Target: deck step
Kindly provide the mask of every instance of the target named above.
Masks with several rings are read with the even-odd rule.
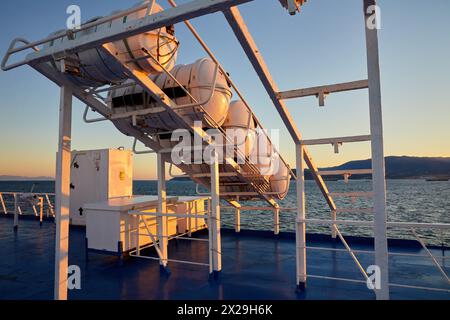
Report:
[[[357,142],[364,142],[371,141],[371,135],[361,135],[359,136],[340,137],[332,138],[315,139],[307,140],[303,140],[301,143],[306,146],[317,145],[325,145],[330,144],[334,145],[339,144]]]

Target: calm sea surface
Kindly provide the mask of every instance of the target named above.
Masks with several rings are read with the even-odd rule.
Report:
[[[387,180],[388,192],[388,221],[435,223],[450,223],[450,182],[428,182],[421,180]],[[331,214],[316,184],[312,181],[306,181],[307,211],[308,218],[318,218],[329,219]],[[271,212],[263,211],[242,212],[242,229],[273,230],[273,216]],[[326,182],[332,192],[371,191],[371,181],[351,181],[347,184],[341,181]],[[450,231],[445,232],[426,230],[420,230],[419,233],[428,243],[438,245],[443,244],[450,245]],[[186,195],[195,195],[195,185],[191,182],[168,182],[168,194],[181,196]],[[33,182],[0,182],[0,192],[30,192]],[[157,184],[153,181],[135,181],[134,186],[134,193],[142,195],[157,195]],[[372,207],[372,199],[360,199],[353,203],[351,199],[335,198],[338,208],[367,208]],[[294,231],[295,212],[281,212],[280,217],[282,231]],[[351,227],[341,227],[342,232],[346,235],[374,236],[370,228]],[[372,214],[360,213],[340,213],[338,219],[364,220],[369,221],[373,219]],[[295,193],[295,184],[292,183],[289,195],[280,205],[285,208],[296,208]],[[54,182],[35,182],[34,192],[54,192]],[[222,210],[223,227],[234,227],[234,211]],[[389,230],[389,237],[396,238],[412,238],[409,230]],[[307,232],[329,233],[330,229],[326,227],[317,227],[309,226]],[[13,210],[13,197],[4,196],[8,209]],[[24,206],[24,212],[32,213],[31,209]],[[248,205],[257,205],[256,202]]]

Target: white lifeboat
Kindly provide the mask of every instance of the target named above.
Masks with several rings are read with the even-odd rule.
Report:
[[[221,127],[227,117],[232,94],[225,77],[218,69],[212,60],[205,58],[189,65],[179,65],[174,67],[171,73],[177,79],[178,83],[165,73],[155,76],[150,76],[156,85],[161,88],[163,92],[179,106],[184,106],[191,109],[189,113],[194,120],[203,121],[202,126],[211,128]],[[134,86],[123,88],[119,88],[110,92],[108,99],[108,104],[114,113],[118,114],[130,111],[146,109],[158,106],[155,102],[140,86],[134,85]],[[144,118],[146,126],[151,129],[161,129],[169,131],[179,128],[178,124],[167,111],[149,115]],[[179,84],[186,88],[189,94],[181,88]]]
[[[225,129],[227,137],[230,141],[226,144],[233,144],[233,146],[238,148],[245,157],[249,157],[250,156],[254,146],[256,138],[256,130],[255,132],[256,124],[253,114],[246,106],[241,100],[231,102],[227,117],[222,127]]]
[[[160,65],[148,56],[151,55],[163,66],[170,71],[175,64],[179,45],[175,35],[173,26],[166,26],[161,28],[124,39],[120,41],[105,44],[106,47],[115,54],[116,58],[123,63],[131,61],[131,68],[144,72],[149,75],[161,73],[163,71]],[[71,57],[79,67],[70,70],[70,76],[72,81],[83,87],[96,87],[112,83],[120,83],[128,78],[123,72],[121,67],[114,58],[105,52],[103,48],[96,48],[89,50],[77,53]],[[163,8],[155,2],[151,10],[145,8],[128,15],[100,25],[75,33],[76,38],[107,30],[130,21],[144,18],[147,14],[149,15],[163,11]],[[67,36],[51,42],[45,46],[50,47],[55,46],[56,44],[69,41]],[[52,65],[60,71],[60,66],[53,62]],[[99,20],[99,17],[88,22],[89,23]],[[141,5],[149,2],[149,0],[145,0]],[[58,34],[63,33],[60,31],[53,34]]]
[[[251,163],[255,165],[261,175],[267,178],[270,183],[270,193],[275,197],[277,197],[281,200],[285,198],[289,190],[289,186],[291,177],[289,168],[282,160],[278,152],[274,148],[265,131],[257,129],[256,131],[257,135],[254,147],[251,153],[250,158]]]

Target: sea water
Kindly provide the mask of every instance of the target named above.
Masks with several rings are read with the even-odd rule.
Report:
[[[450,223],[450,182],[428,182],[424,180],[387,180],[388,195],[387,199],[388,221],[399,222],[443,223]],[[331,213],[323,197],[314,181],[306,181],[306,196],[307,218],[322,219],[331,219]],[[273,230],[273,213],[269,211],[243,211],[241,215],[241,229],[262,230]],[[34,192],[50,193],[54,192],[54,181],[20,181],[16,182],[0,181],[0,192],[29,192],[34,184]],[[327,185],[332,193],[364,192],[371,192],[372,182],[368,180],[350,180],[348,184],[342,181],[328,181]],[[422,229],[417,231],[427,244],[439,245],[443,244],[450,245],[450,231],[427,230]],[[171,181],[167,183],[168,195],[189,196],[196,195],[195,183],[187,181]],[[373,206],[372,199],[362,199],[334,198],[338,208],[369,208]],[[157,183],[153,181],[134,181],[134,194],[145,195],[157,195]],[[296,212],[280,212],[280,231],[294,232]],[[364,227],[342,226],[341,230],[344,235],[366,236],[373,237],[371,228]],[[374,214],[366,213],[338,213],[338,219],[372,221]],[[291,183],[290,193],[280,204],[283,208],[296,208],[295,189],[295,183]],[[389,238],[402,238],[413,239],[411,231],[406,229],[389,229],[388,234]],[[234,212],[230,210],[222,210],[222,227],[229,228],[234,228]],[[309,225],[306,232],[331,234],[330,227]],[[13,197],[5,197],[9,211],[13,210]],[[264,203],[245,203],[251,206],[264,205]],[[33,214],[31,210],[24,207],[24,213]],[[3,210],[0,206],[0,215]]]

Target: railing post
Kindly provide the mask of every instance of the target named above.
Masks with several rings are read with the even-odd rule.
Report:
[[[18,220],[19,216],[19,214],[18,197],[16,193],[14,193],[14,226],[14,230],[17,231],[19,224]]]
[[[56,178],[55,185],[56,195],[55,199],[56,225],[55,268],[55,285],[54,296],[55,300],[67,300],[68,257],[69,243],[69,221],[70,199],[71,141],[72,100],[72,92],[69,87],[63,86],[60,93],[59,122],[59,135],[58,150],[56,168]]]
[[[296,182],[297,202],[296,238],[296,263],[297,287],[298,291],[302,291],[306,289],[307,278],[306,261],[306,224],[305,220],[306,216],[305,195],[304,165],[304,148],[302,144],[296,144],[296,172],[297,178]]]
[[[39,203],[40,209],[39,214],[40,226],[42,226],[43,222],[43,217],[44,205],[44,201],[43,197],[39,197]]]
[[[364,8],[366,39],[367,60],[369,87],[370,123],[372,142],[371,141],[372,157],[373,180],[374,202],[374,213],[375,263],[381,270],[381,288],[375,292],[378,300],[389,300],[389,271],[388,254],[387,231],[386,194],[385,167],[383,133],[380,71],[379,62],[379,57],[378,34],[377,25],[370,25],[371,20],[377,22],[378,9],[376,0],[364,0]]]
[[[210,166],[211,172],[211,222],[212,250],[213,277],[218,277],[222,269],[221,242],[221,230],[220,198],[219,183],[219,168],[218,157],[217,152],[213,151],[212,153]]]
[[[157,163],[158,185],[158,213],[167,213],[167,205],[166,182],[166,163],[163,158],[163,154],[157,152]],[[167,268],[168,264],[168,217],[166,216],[158,215],[157,219],[158,233],[159,247],[161,255],[160,265],[163,271]]]
[[[274,233],[275,235],[279,235],[280,231],[280,226],[279,215],[280,211],[279,207],[277,207],[273,209],[274,219]]]
[[[241,208],[236,207],[235,210],[235,231],[236,233],[240,233],[241,229]]]
[[[5,215],[8,214],[4,200],[2,193],[0,193],[0,199],[3,211]]]
[[[332,239],[337,239],[337,237],[336,224],[333,224],[331,228],[332,232]],[[331,214],[332,216],[332,220],[335,221],[337,220],[337,212],[336,210],[332,210]]]

